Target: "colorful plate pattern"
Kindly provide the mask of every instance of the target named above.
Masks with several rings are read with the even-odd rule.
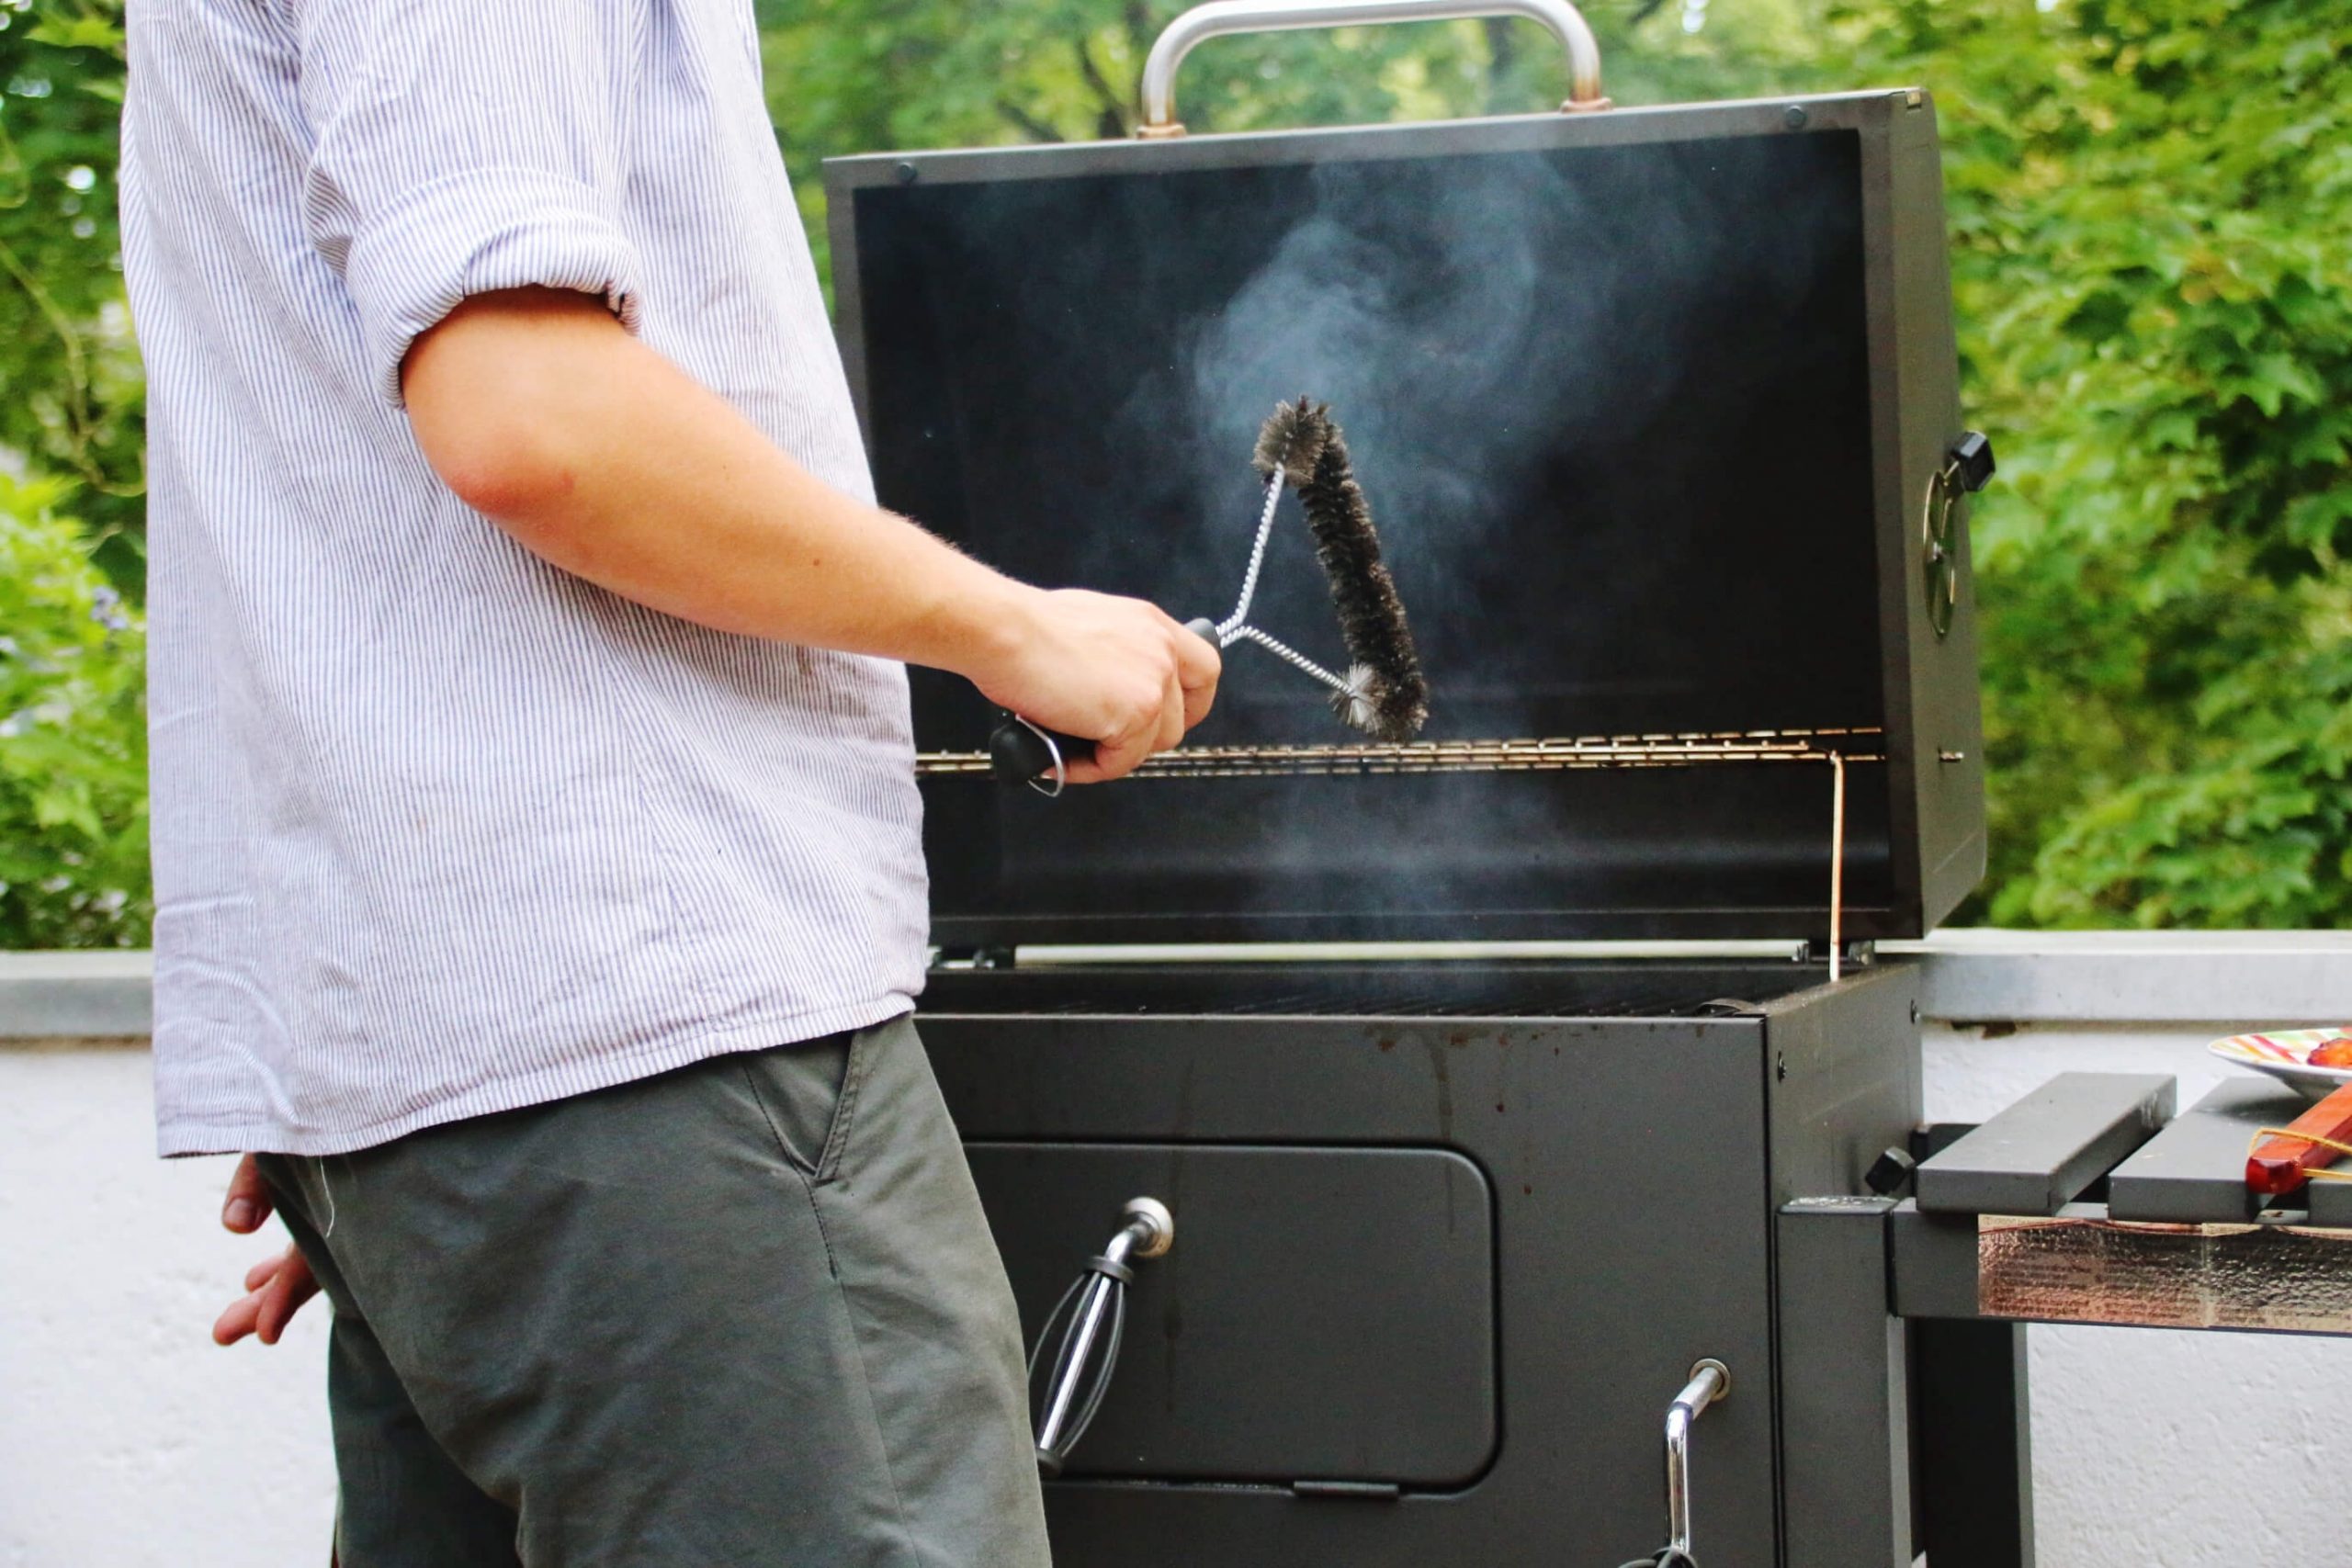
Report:
[[[2211,1043],[2208,1052],[2227,1061],[2257,1070],[2278,1078],[2314,1100],[2352,1081],[2352,1068],[2316,1066],[2307,1061],[2310,1052],[2324,1042],[2352,1035],[2352,1025],[2234,1035]]]

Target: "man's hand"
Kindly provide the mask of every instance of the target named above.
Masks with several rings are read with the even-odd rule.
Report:
[[[1082,784],[1119,779],[1154,752],[1174,748],[1212,706],[1221,670],[1220,654],[1212,645],[1148,603],[1076,590],[1037,592],[1023,604],[1019,628],[994,660],[981,662],[967,672],[989,699],[1036,724],[1096,742],[1093,759],[1069,767],[1068,782]]]
[[[282,1254],[256,1264],[244,1278],[246,1294],[229,1305],[212,1327],[216,1343],[226,1347],[255,1334],[265,1345],[276,1345],[298,1310],[320,1290],[300,1249],[290,1244]],[[251,1154],[243,1156],[231,1179],[221,1216],[224,1227],[237,1234],[254,1234],[268,1220],[274,1201]]]

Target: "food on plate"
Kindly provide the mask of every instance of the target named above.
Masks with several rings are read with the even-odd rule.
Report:
[[[2310,1066],[2335,1068],[2352,1068],[2352,1037],[2338,1036],[2324,1041],[2312,1049],[2307,1058]]]

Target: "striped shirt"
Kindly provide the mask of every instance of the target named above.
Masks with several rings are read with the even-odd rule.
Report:
[[[872,494],[843,378],[764,104],[751,0],[131,0],[121,180],[126,272],[149,378],[151,691],[158,1133],[163,1152],[346,1152],[437,1122],[580,1093],[708,1057],[870,1024],[908,1010],[922,979],[926,904],[904,670],[894,663],[714,632],[623,600],[545,564],[444,489],[421,455],[400,403],[400,366],[410,343],[470,293],[533,284],[586,292],[821,478],[863,499]]]

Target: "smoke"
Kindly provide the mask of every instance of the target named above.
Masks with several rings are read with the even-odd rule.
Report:
[[[1310,213],[1287,230],[1267,263],[1196,335],[1185,355],[1196,416],[1228,448],[1274,400],[1306,393],[1331,403],[1361,453],[1378,453],[1386,497],[1398,511],[1474,521],[1483,460],[1496,442],[1533,436],[1532,419],[1512,420],[1514,381],[1525,372],[1520,348],[1544,306],[1592,317],[1589,299],[1545,299],[1536,242],[1544,228],[1525,222],[1524,213],[1577,207],[1580,199],[1544,164],[1512,161],[1476,186],[1410,179],[1388,192],[1363,164],[1321,164],[1310,170]]]
[[[1616,177],[1577,177],[1571,164],[1534,155],[1316,164],[1305,172],[1303,209],[1281,213],[1279,237],[1267,258],[1216,312],[1193,324],[1179,355],[1187,390],[1186,421],[1221,464],[1242,448],[1274,401],[1304,394],[1329,401],[1349,437],[1416,629],[1435,627],[1436,734],[1521,735],[1539,728],[1521,700],[1574,680],[1575,671],[1468,646],[1459,628],[1519,620],[1532,545],[1581,590],[1560,603],[1606,645],[1611,605],[1646,602],[1668,566],[1661,554],[1574,526],[1582,510],[1574,495],[1531,504],[1565,453],[1609,451],[1663,416],[1694,352],[1692,299],[1724,274],[1709,223],[1673,187],[1635,196]],[[1570,525],[1532,542],[1529,522],[1555,508]],[[1292,585],[1301,560],[1295,549],[1277,557],[1273,581]],[[1284,611],[1315,613],[1291,593]]]
[[[1690,466],[1740,461],[1689,438],[1753,413],[1762,384],[1800,366],[1724,347],[1783,335],[1818,285],[1823,245],[1843,242],[1828,199],[1795,199],[1784,183],[1675,178],[1688,164],[1671,155],[1644,163],[1539,155],[1316,164],[1267,259],[1187,338],[1181,355],[1191,422],[1216,453],[1239,452],[1275,400],[1304,394],[1329,401],[1350,441],[1428,668],[1433,737],[1497,738],[1683,728],[1769,721],[1743,687],[1762,665],[1627,655],[1668,641],[1704,647],[1706,625],[1732,626],[1724,585],[1690,583],[1710,535],[1739,527],[1738,496],[1721,475],[1661,472],[1657,452]],[[1295,907],[1336,842],[1375,841],[1413,872],[1385,887],[1386,911],[1487,908],[1537,860],[1569,881],[1640,883],[1644,874],[1717,875],[1737,863],[1754,805],[1772,800],[1809,861],[1821,827],[1804,783],[1792,777],[1742,794],[1657,776],[1617,790],[1600,779],[1489,775],[1332,782],[1286,792],[1249,843],[1250,907]],[[1326,609],[1301,589],[1312,569],[1295,541],[1267,569],[1287,589],[1267,613],[1311,652],[1331,645]],[[1288,678],[1237,649],[1227,662],[1237,707]],[[1680,633],[1659,613],[1681,603],[1702,610]],[[1657,802],[1626,818],[1614,804],[1637,788]],[[1647,453],[1648,470],[1610,471],[1623,455]]]

